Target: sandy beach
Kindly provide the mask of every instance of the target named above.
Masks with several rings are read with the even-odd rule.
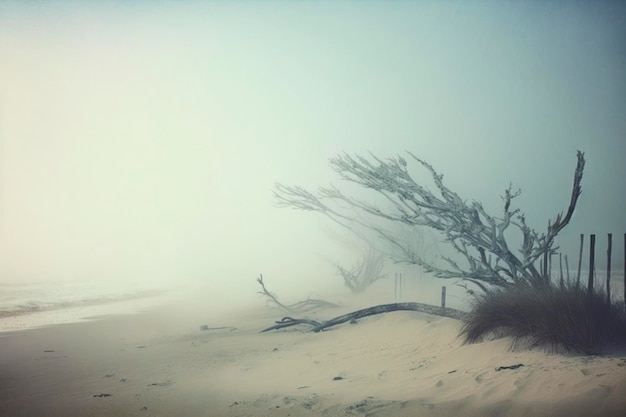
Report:
[[[626,0],[620,1],[241,1],[0,0],[0,417],[626,417],[626,161]],[[323,328],[330,320],[361,309],[390,304],[390,310]],[[547,345],[603,354],[594,356],[545,350],[501,335],[506,332]],[[463,329],[472,342],[492,331],[486,339],[468,346],[459,335]]]
[[[510,339],[499,339],[465,346],[457,337],[460,321],[416,312],[395,312],[361,319],[357,323],[341,325],[319,333],[304,332],[300,329],[258,333],[283,316],[280,311],[262,307],[233,314],[202,313],[201,309],[170,305],[143,314],[104,316],[89,321],[0,334],[0,416],[10,416],[320,416],[622,416],[626,410],[626,355],[593,356],[551,355],[538,350],[509,351]],[[346,307],[318,312],[317,319],[327,319],[348,311]]]

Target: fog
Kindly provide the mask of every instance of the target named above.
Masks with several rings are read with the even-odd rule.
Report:
[[[578,148],[586,153],[587,162],[582,195],[575,216],[558,240],[565,252],[577,257],[578,234],[596,233],[601,246],[610,232],[619,243],[626,229],[624,181],[626,174],[626,7],[615,2],[508,2],[120,2],[37,2],[0,2],[0,282],[142,280],[164,283],[204,283],[219,294],[256,292],[255,276],[263,272],[269,286],[279,293],[303,297],[341,284],[328,260],[352,264],[355,254],[327,234],[334,226],[318,214],[277,208],[271,192],[274,182],[315,187],[339,182],[328,165],[328,158],[340,152],[393,156],[408,150],[434,165],[450,188],[468,200],[480,200],[493,214],[501,211],[501,195],[510,182],[524,194],[513,202],[525,212],[530,225],[541,231],[558,212],[567,209]]]

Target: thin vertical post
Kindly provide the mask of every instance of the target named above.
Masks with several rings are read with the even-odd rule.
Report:
[[[441,307],[444,308],[446,307],[446,286],[442,286],[441,301]]]
[[[594,287],[594,282],[595,260],[595,234],[590,234],[590,259],[589,266],[588,289],[588,294],[592,294]]]
[[[397,271],[394,275],[394,300],[397,301],[398,299],[398,283],[399,277],[398,279],[398,274]]]
[[[570,278],[569,267],[568,262],[568,258],[567,253],[565,256],[564,254],[565,264],[566,266],[567,282],[569,284],[571,283]]]
[[[563,287],[564,285],[563,266],[562,261],[562,253],[559,253],[559,269],[560,267],[559,283],[560,287]]]
[[[607,303],[610,304],[611,302],[611,289],[610,282],[611,266],[611,262],[612,240],[612,235],[610,232],[608,235],[607,262],[607,279],[606,283],[607,289]]]
[[[544,280],[546,283],[549,282],[548,271],[548,251],[546,251],[545,253],[544,251],[543,264],[543,276]]]
[[[579,250],[578,267],[577,273],[576,286],[579,287],[580,285],[581,271],[582,259],[584,240],[584,234],[580,234],[580,246]]]
[[[395,273],[394,297],[396,301],[400,301],[402,296],[402,273]]]
[[[551,251],[548,258],[549,265],[548,270],[548,282],[551,282],[552,264],[553,253]]]

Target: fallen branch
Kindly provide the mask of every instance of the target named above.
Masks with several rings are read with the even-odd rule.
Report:
[[[257,279],[256,279],[259,284],[261,285],[262,289],[259,293],[264,295],[270,298],[270,301],[274,303],[281,308],[290,313],[292,313],[292,310],[287,306],[278,301],[278,297],[274,294],[268,291],[265,286],[263,281],[263,277],[261,273]]]
[[[402,303],[395,303],[375,306],[366,308],[342,315],[321,323],[314,320],[304,319],[295,319],[290,317],[286,317],[276,322],[275,325],[262,330],[261,333],[284,328],[300,324],[311,325],[309,331],[318,332],[333,326],[365,317],[395,311],[415,311],[461,320],[466,317],[466,313],[456,309],[446,308],[413,302],[406,302]]]
[[[267,296],[269,298],[268,302],[274,303],[289,314],[302,313],[315,309],[338,307],[338,305],[324,300],[316,299],[308,299],[290,305],[286,305],[280,302],[277,296],[266,288],[264,283],[262,274],[256,279],[263,289],[257,293]]]
[[[265,329],[261,331],[261,333],[273,330],[276,330],[300,324],[307,324],[315,327],[320,325],[320,323],[314,320],[304,319],[296,319],[289,317],[285,317],[280,320],[275,322],[275,325]]]

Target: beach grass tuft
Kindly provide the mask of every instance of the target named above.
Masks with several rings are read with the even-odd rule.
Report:
[[[511,286],[506,288],[491,290],[477,297],[472,310],[465,321],[460,334],[466,343],[480,342],[486,335],[495,333],[499,335],[513,337],[513,346],[524,343],[554,351],[566,351],[587,354],[600,354],[610,346],[617,344],[626,345],[626,315],[623,302],[608,302],[605,294],[600,291],[588,292],[586,288],[573,284],[557,285],[553,284],[542,286]]]

